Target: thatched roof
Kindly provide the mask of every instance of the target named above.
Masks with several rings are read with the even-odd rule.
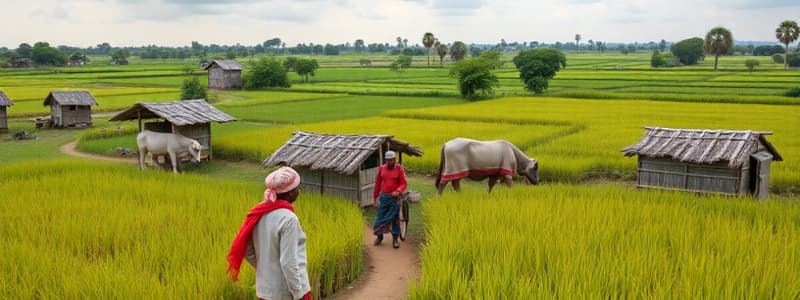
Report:
[[[1,90],[0,92],[0,106],[12,106],[13,104],[13,103]]]
[[[44,106],[51,105],[54,101],[60,105],[75,105],[84,106],[99,105],[91,94],[87,91],[51,91],[47,97],[44,101]]]
[[[245,68],[239,62],[235,60],[230,59],[228,60],[215,60],[208,64],[204,69],[204,70],[208,70],[210,68],[214,65],[216,65],[226,71],[233,70],[242,70]]]
[[[770,132],[693,129],[678,129],[655,127],[645,127],[648,131],[639,143],[622,149],[626,156],[638,155],[652,157],[668,157],[682,162],[702,164],[710,164],[722,161],[728,161],[729,166],[735,168],[740,167],[748,160],[750,155],[757,149],[759,142],[773,155],[773,160],[782,161],[781,157],[771,143],[766,140],[765,136],[773,134]]]
[[[198,99],[194,100],[190,100],[167,102],[148,102],[138,103],[114,116],[110,121],[117,121],[136,120],[140,115],[142,119],[157,118],[161,118],[177,126],[181,126],[214,122],[222,123],[235,121],[235,118],[219,110],[211,105],[203,99]]]
[[[315,170],[324,169],[346,174],[351,174],[357,171],[362,162],[375,152],[379,150],[381,145],[388,142],[391,150],[414,156],[421,156],[423,152],[418,147],[395,140],[389,135],[348,135],[318,134],[298,131],[293,133],[292,138],[285,143],[262,163],[266,167],[285,165],[293,167],[305,167]]]

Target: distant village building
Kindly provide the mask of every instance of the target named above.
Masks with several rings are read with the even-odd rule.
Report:
[[[0,132],[8,132],[7,111],[7,107],[13,106],[13,102],[1,91],[0,92]]]
[[[128,60],[124,59],[113,59],[108,63],[111,65],[129,65]]]
[[[92,123],[91,106],[98,104],[92,95],[87,91],[51,91],[44,101],[44,106],[51,106],[51,122],[52,126],[57,128],[76,127],[91,127]]]
[[[215,60],[205,66],[204,70],[208,70],[208,89],[240,89],[242,86],[242,71],[244,68],[240,63],[235,60]]]
[[[782,161],[782,157],[765,138],[770,132],[695,129],[678,129],[655,127],[645,127],[648,131],[639,143],[622,149],[626,156],[638,155],[637,187],[688,191],[702,193],[718,193],[734,195],[752,195],[759,198],[766,198],[769,192],[770,166],[772,161]]]
[[[32,60],[28,58],[17,58],[8,63],[11,68],[32,68],[35,66]]]
[[[167,102],[146,102],[138,103],[112,117],[109,121],[116,121],[139,120],[139,133],[144,129],[155,132],[176,133],[197,140],[202,146],[202,158],[208,160],[212,159],[211,122],[223,123],[236,121],[235,118],[219,110],[203,99],[188,100]],[[142,123],[143,119],[161,119],[162,121]]]
[[[85,61],[82,59],[79,59],[75,60],[69,60],[66,65],[68,66],[66,67],[80,67],[84,65],[85,65]]]
[[[402,164],[403,154],[414,156],[420,156],[424,154],[418,147],[396,140],[391,135],[354,135],[320,134],[298,131],[293,133],[292,137],[262,163],[265,168],[280,165],[290,166],[300,173],[302,192],[316,193],[349,199],[358,204],[362,207],[372,205],[373,201],[372,196],[375,181],[379,167],[382,163],[384,153],[389,150],[399,153],[398,162]]]

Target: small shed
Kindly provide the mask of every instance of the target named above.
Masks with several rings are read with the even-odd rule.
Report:
[[[240,63],[235,60],[230,59],[228,60],[215,60],[204,67],[204,70],[208,70],[208,88],[213,89],[238,89],[242,87],[242,71],[244,68]]]
[[[293,133],[292,137],[262,163],[266,167],[271,167],[279,165],[289,166],[296,169],[301,177],[301,184],[303,192],[311,192],[340,197],[354,201],[362,207],[372,205],[372,196],[375,179],[385,151],[392,150],[399,154],[398,161],[402,163],[403,154],[420,157],[423,153],[418,147],[395,140],[391,135],[354,135],[320,134],[298,131]]]
[[[51,107],[51,118],[52,126],[57,128],[76,127],[91,127],[92,123],[91,106],[95,105],[99,105],[91,94],[87,91],[51,91],[42,104]]]
[[[27,58],[19,58],[12,60],[9,64],[11,68],[33,68],[35,65],[31,59]]]
[[[7,119],[8,121],[7,112],[7,107],[12,106],[13,102],[1,91],[0,92],[0,132],[8,132],[8,124]]]
[[[762,199],[767,197],[769,190],[770,165],[773,160],[782,162],[782,157],[766,139],[772,132],[695,129],[678,129],[655,127],[645,127],[647,132],[639,143],[622,149],[626,156],[638,155],[638,166],[637,187],[690,191],[702,193],[718,193],[734,195],[752,195]]]
[[[160,121],[144,123],[144,129],[157,132],[178,133],[184,136],[197,140],[201,145],[205,153],[201,156],[209,161],[212,157],[211,122],[223,123],[236,121],[235,118],[219,110],[202,99],[165,102],[148,102],[138,103],[112,117],[109,121],[119,121],[138,120],[140,133],[143,128],[142,119],[161,119]]]

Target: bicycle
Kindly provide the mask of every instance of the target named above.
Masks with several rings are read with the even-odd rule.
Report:
[[[399,238],[403,241],[405,241],[407,236],[408,230],[408,224],[410,216],[409,211],[409,192],[403,192],[398,196],[398,200],[400,203],[400,211],[398,215],[398,222],[400,226],[400,234]]]

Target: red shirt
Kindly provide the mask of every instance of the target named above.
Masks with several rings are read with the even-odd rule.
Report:
[[[407,184],[406,177],[403,169],[400,164],[395,164],[391,170],[384,164],[379,168],[374,188],[373,199],[377,199],[380,193],[390,194],[396,191],[402,192],[406,190]]]

